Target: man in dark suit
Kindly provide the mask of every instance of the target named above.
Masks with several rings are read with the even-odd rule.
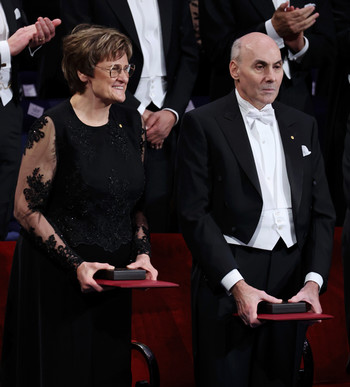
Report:
[[[290,2],[281,0],[244,0],[240,1],[222,0],[201,0],[199,3],[201,36],[204,49],[212,66],[212,72],[210,94],[213,99],[223,96],[232,90],[233,84],[228,75],[227,68],[229,61],[230,51],[233,41],[243,35],[254,31],[267,34],[278,43],[284,62],[285,75],[282,82],[278,99],[283,102],[313,115],[314,111],[312,104],[311,95],[312,90],[311,86],[317,75],[317,69],[324,65],[326,69],[335,54],[335,41],[333,21],[331,10],[328,0],[318,0],[316,6],[305,6],[311,3],[307,0],[295,0]]]
[[[147,179],[146,200],[151,231],[156,232],[173,231],[169,217],[173,187],[173,167],[177,136],[173,128],[181,118],[190,99],[197,73],[198,55],[188,0],[155,0],[144,2],[135,2],[135,0],[89,0],[67,0],[62,2],[62,18],[65,26],[70,30],[77,24],[84,22],[100,24],[116,28],[131,39],[133,46],[133,54],[130,61],[136,65],[135,72],[129,81],[126,102],[138,109],[144,120],[149,146],[146,165],[147,171]]]
[[[192,292],[195,375],[198,386],[214,387],[249,386],[295,386],[307,326],[299,323],[262,323],[257,317],[258,304],[262,301],[279,303],[283,300],[291,302],[306,301],[314,312],[321,313],[322,309],[319,300],[319,291],[325,289],[331,260],[334,220],[334,210],[329,194],[318,139],[316,122],[313,117],[275,101],[283,75],[281,54],[276,43],[266,35],[254,32],[244,36],[233,44],[230,73],[237,89],[227,96],[185,114],[179,139],[177,165],[177,194],[181,229],[193,257]]]
[[[2,0],[0,4],[0,60],[1,64],[0,71],[0,122],[1,129],[0,154],[0,241],[6,237],[8,224],[12,215],[13,203],[13,199],[19,166],[21,151],[22,113],[20,105],[20,101],[18,81],[18,63],[20,59],[19,54],[24,55],[24,50],[28,45],[33,49],[32,54],[34,54],[36,48],[51,40],[55,33],[55,28],[62,22],[58,19],[38,18],[38,21],[34,24],[24,27],[25,22],[19,0]]]

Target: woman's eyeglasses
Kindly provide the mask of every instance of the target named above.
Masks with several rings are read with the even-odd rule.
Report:
[[[95,67],[97,67],[105,71],[108,71],[110,75],[110,78],[116,78],[120,75],[123,70],[127,76],[130,77],[131,77],[134,72],[135,68],[135,66],[134,64],[130,64],[123,66],[119,64],[115,64],[108,68],[104,68],[96,65]]]

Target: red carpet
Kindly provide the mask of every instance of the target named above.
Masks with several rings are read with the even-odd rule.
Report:
[[[159,272],[159,279],[181,284],[179,288],[164,289],[134,290],[133,317],[132,335],[134,339],[145,343],[151,348],[157,359],[159,367],[161,386],[168,387],[194,387],[192,371],[191,342],[190,291],[190,277],[191,257],[180,234],[152,234],[153,253],[152,262]],[[314,381],[314,386],[323,387],[350,387],[350,377],[344,372],[348,354],[348,347],[346,335],[343,296],[343,280],[340,245],[341,229],[337,228],[335,235],[334,252],[328,290],[321,298],[324,313],[335,315],[335,318],[310,327],[308,337],[312,348],[315,366]],[[0,242],[0,345],[2,337],[3,320],[11,258],[14,247],[14,242]],[[144,361],[136,352],[133,356],[133,374],[134,380],[146,380],[148,376]]]

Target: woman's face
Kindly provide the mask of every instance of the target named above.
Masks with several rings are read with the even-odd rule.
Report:
[[[89,77],[87,88],[90,88],[95,97],[103,101],[106,105],[117,102],[124,102],[125,98],[125,93],[129,78],[127,71],[121,70],[119,74],[118,71],[110,71],[111,68],[116,68],[123,69],[127,67],[129,63],[125,53],[123,56],[112,61],[108,60],[104,60],[100,62],[95,66],[94,77]],[[110,76],[111,72],[113,77]]]

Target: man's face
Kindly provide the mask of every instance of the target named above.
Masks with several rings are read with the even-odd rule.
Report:
[[[283,76],[282,62],[280,52],[276,44],[271,39],[267,37],[246,39],[242,41],[240,60],[232,60],[230,64],[230,71],[231,75],[235,80],[236,87],[241,97],[249,102],[255,107],[260,110],[267,104],[272,103],[277,96]]]

